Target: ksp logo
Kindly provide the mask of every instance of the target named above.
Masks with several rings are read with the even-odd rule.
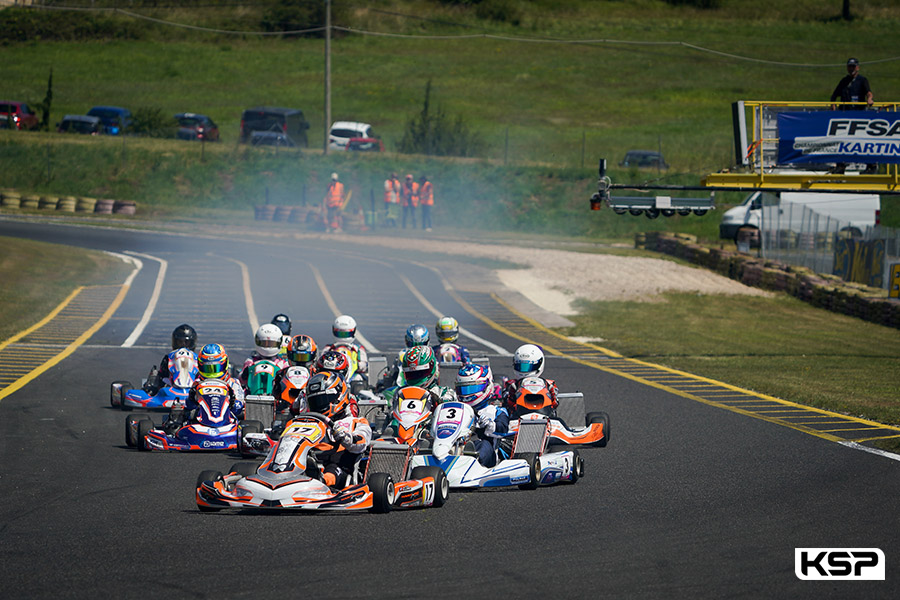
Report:
[[[885,555],[879,548],[795,548],[795,573],[800,580],[885,580]]]

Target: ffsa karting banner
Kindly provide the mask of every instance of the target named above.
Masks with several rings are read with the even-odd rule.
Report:
[[[817,112],[784,112],[778,114],[779,145],[778,164],[797,163],[855,162],[868,164],[879,163],[900,163],[900,112],[850,111],[821,111]]]

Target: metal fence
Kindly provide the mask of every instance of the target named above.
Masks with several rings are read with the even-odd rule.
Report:
[[[782,263],[807,267],[819,273],[835,274],[846,280],[884,288],[888,286],[891,264],[900,262],[900,230],[880,226],[858,227],[826,215],[819,214],[806,205],[782,200],[776,204],[763,206],[760,243],[762,256]]]

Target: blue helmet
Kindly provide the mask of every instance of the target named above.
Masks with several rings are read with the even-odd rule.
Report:
[[[407,330],[405,336],[405,342],[407,347],[410,348],[417,346],[428,345],[429,341],[429,331],[424,325],[418,324],[413,324]]]
[[[494,391],[491,369],[488,365],[469,363],[462,366],[457,373],[455,387],[459,401],[470,405],[474,410],[478,411],[489,403]]]

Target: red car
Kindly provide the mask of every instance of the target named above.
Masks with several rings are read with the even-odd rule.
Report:
[[[38,117],[24,102],[8,101],[0,101],[0,121],[4,121],[12,127],[20,130],[24,129],[29,130],[38,128],[40,124]]]
[[[176,114],[175,118],[178,123],[177,139],[209,141],[219,141],[219,129],[213,120],[209,117],[205,115],[185,112]]]

